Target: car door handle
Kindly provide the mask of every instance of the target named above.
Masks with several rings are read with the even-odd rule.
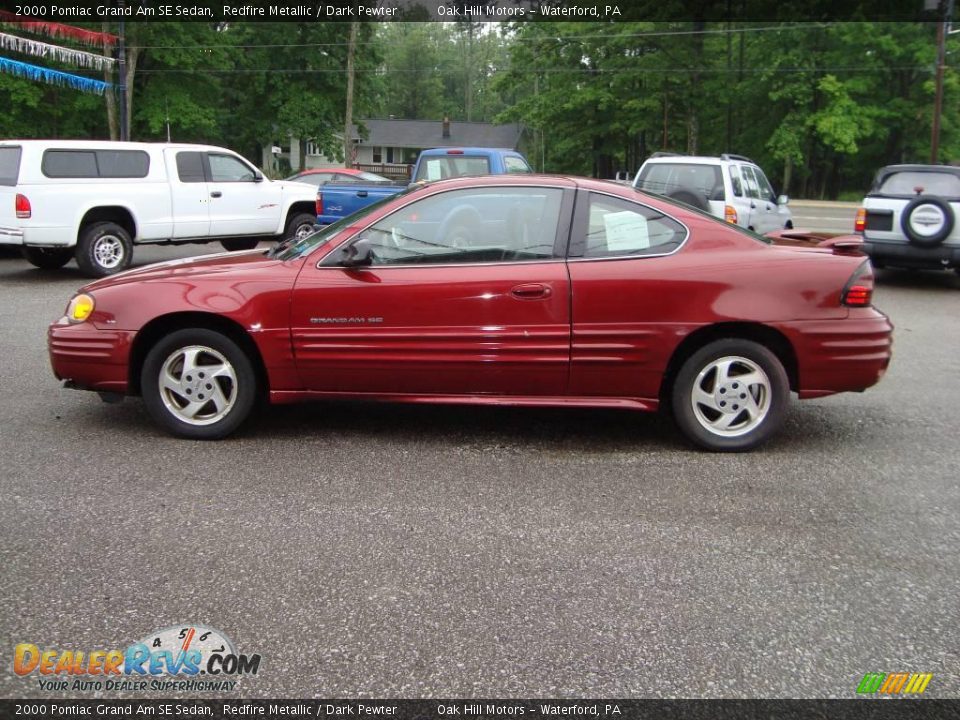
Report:
[[[551,287],[538,283],[529,283],[516,286],[511,289],[511,294],[518,299],[542,299],[550,297],[552,293]]]
[[[358,191],[357,194],[358,197],[366,197],[368,196],[368,192],[366,191]]]
[[[213,198],[218,198],[222,197],[222,192],[220,191],[212,191],[209,195]]]

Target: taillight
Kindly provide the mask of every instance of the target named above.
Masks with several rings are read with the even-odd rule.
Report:
[[[841,304],[850,307],[865,307],[870,306],[874,287],[874,276],[873,269],[869,260],[865,260],[851,277],[841,293]]]
[[[729,205],[726,205],[724,211],[724,217],[725,221],[732,224],[736,224],[738,220],[737,212],[736,212],[735,208]]]
[[[855,219],[854,232],[859,233],[863,233],[865,229],[866,216],[866,212],[865,208],[858,208]]]
[[[28,198],[21,194],[17,194],[15,200],[16,217],[22,219],[26,219],[31,217],[31,213],[32,211],[30,202]]]
[[[322,193],[318,193],[316,198],[315,205],[315,213],[318,217],[322,215],[324,210],[323,206],[323,202]]]

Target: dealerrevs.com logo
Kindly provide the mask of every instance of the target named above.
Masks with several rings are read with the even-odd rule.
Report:
[[[37,676],[40,691],[229,691],[235,689],[241,676],[256,675],[260,669],[261,655],[238,653],[229,639],[216,629],[194,624],[183,624],[162,629],[123,649],[66,650],[43,648],[31,643],[19,643],[14,650],[14,672],[20,676]]]

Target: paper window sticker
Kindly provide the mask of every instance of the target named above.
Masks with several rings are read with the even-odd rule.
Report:
[[[441,179],[441,170],[440,161],[427,161],[427,178],[429,181],[433,181]]]
[[[612,252],[632,252],[650,247],[649,229],[647,219],[641,215],[632,211],[623,211],[614,213],[607,213],[604,217],[604,223],[607,241],[607,251]]]

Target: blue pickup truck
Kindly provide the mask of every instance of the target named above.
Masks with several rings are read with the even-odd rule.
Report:
[[[532,173],[531,167],[523,155],[513,150],[495,148],[465,147],[461,148],[441,148],[424,150],[420,153],[412,175],[414,183],[466,176],[521,173]],[[317,222],[323,225],[332,223],[374,202],[402,191],[406,187],[375,184],[368,185],[356,184],[344,185],[328,184],[319,187],[317,198]]]

